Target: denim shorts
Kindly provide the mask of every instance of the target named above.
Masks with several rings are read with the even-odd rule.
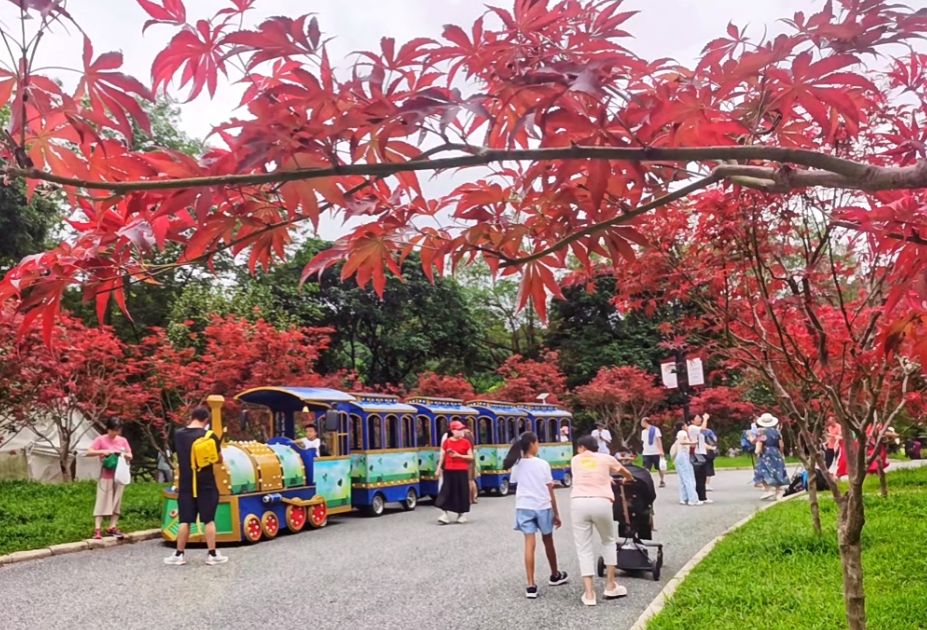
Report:
[[[539,530],[542,535],[548,535],[552,533],[554,528],[553,521],[553,512],[552,508],[541,510],[516,509],[515,530],[519,531],[525,534],[536,534]]]

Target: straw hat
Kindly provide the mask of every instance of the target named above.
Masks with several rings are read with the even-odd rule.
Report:
[[[779,419],[769,413],[764,413],[756,420],[756,424],[760,427],[765,428],[769,428],[774,427],[779,424]]]

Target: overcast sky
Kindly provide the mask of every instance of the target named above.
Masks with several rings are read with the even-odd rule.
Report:
[[[333,62],[344,67],[351,52],[362,49],[378,50],[380,37],[391,36],[399,43],[415,37],[439,37],[444,24],[455,23],[469,31],[469,26],[485,9],[485,3],[477,0],[258,0],[250,22],[257,25],[263,17],[274,15],[298,16],[309,11],[316,12],[324,34],[335,37],[328,49]],[[823,4],[823,0],[768,0],[748,2],[744,0],[626,0],[626,9],[642,11],[624,26],[636,37],[625,44],[644,58],[671,57],[687,62],[696,57],[704,44],[723,33],[729,21],[775,32],[781,28],[775,21],[799,10],[810,12]],[[155,25],[142,36],[141,27],[148,16],[134,0],[69,0],[68,9],[96,45],[95,54],[111,50],[120,50],[125,56],[125,71],[147,82],[152,61],[175,31],[171,26]],[[182,106],[182,128],[193,137],[203,138],[217,124],[232,116],[240,90],[220,84],[220,90],[212,101],[205,93],[193,102]],[[74,33],[69,37],[60,31],[45,38],[36,61],[37,65],[79,66],[82,39]],[[229,4],[228,0],[187,0],[188,21],[208,17]],[[10,2],[0,4],[0,20],[7,30],[17,29],[18,10]],[[327,239],[336,236],[337,228],[328,223],[322,233]],[[511,7],[511,0],[491,0],[489,4]],[[61,72],[59,76],[69,84],[73,81],[74,73]]]

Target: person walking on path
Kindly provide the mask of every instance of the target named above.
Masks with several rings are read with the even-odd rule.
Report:
[[[473,433],[468,429],[464,433],[464,437],[473,445],[474,451],[474,458],[469,462],[468,474],[468,478],[470,493],[470,500],[471,504],[477,504],[479,495],[478,479],[480,478],[480,470]]]
[[[612,473],[618,474],[628,480],[633,479],[631,473],[614,458],[607,454],[599,452],[596,438],[590,435],[581,437],[578,441],[578,454],[571,459],[571,471],[573,479],[571,494],[571,509],[574,537],[584,588],[581,600],[585,606],[596,606],[596,593],[594,587],[596,556],[594,533],[598,533],[601,542],[607,574],[604,596],[606,600],[627,596],[627,589],[616,582],[617,553],[616,538],[616,527],[613,514],[614,492],[612,488]]]
[[[665,473],[659,464],[664,455],[664,449],[662,439],[662,434],[659,428],[651,424],[648,417],[641,418],[641,432],[643,467],[650,471],[654,469],[658,471],[660,481],[658,487],[665,488]]]
[[[706,477],[705,488],[706,492],[712,492],[711,483],[713,478],[716,474],[714,463],[718,454],[719,442],[717,434],[707,426],[707,413],[701,430],[704,438],[707,460],[705,465]]]
[[[174,448],[178,462],[178,478],[177,482],[179,527],[175,553],[164,559],[165,564],[178,566],[186,564],[185,551],[189,537],[191,525],[198,521],[204,524],[204,531],[208,549],[206,565],[215,565],[227,562],[228,558],[216,550],[216,535],[215,516],[219,500],[219,494],[212,465],[193,472],[193,445],[197,440],[206,436],[210,413],[207,408],[200,406],[191,411],[191,418],[187,426],[175,431]],[[210,434],[210,438],[215,441],[221,464],[221,440],[214,434]]]
[[[755,478],[762,486],[767,493],[761,498],[764,500],[771,499],[780,500],[784,487],[790,485],[782,451],[782,437],[777,427],[779,423],[777,418],[768,413],[764,413],[757,420],[757,425],[762,428],[763,432],[757,440],[757,453],[758,457]],[[775,489],[770,493],[770,487]]]
[[[610,454],[610,446],[612,439],[611,433],[610,432],[603,423],[596,423],[596,428],[591,432],[591,436],[596,440],[597,446],[597,452],[606,454]]]
[[[696,493],[699,501],[703,503],[712,503],[713,501],[708,499],[706,487],[708,468],[708,456],[703,427],[709,417],[706,413],[704,416],[696,415],[687,429],[689,436],[689,440],[693,445],[690,450],[691,460],[694,474]]]
[[[514,529],[524,534],[524,558],[527,581],[526,598],[533,599],[538,597],[538,588],[535,578],[536,534],[540,531],[550,570],[548,584],[554,587],[568,582],[568,573],[559,570],[553,536],[553,530],[561,525],[550,464],[537,456],[540,447],[537,434],[525,431],[516,441],[505,458],[503,468],[511,470],[511,482],[516,484],[516,515]]]
[[[679,485],[680,504],[693,506],[702,504],[697,495],[695,485],[695,475],[691,460],[690,450],[693,445],[683,422],[679,422],[676,426],[676,438],[669,455],[673,458]]]
[[[122,423],[119,419],[111,418],[106,422],[106,433],[95,438],[84,456],[101,458],[101,472],[98,480],[94,512],[95,525],[93,539],[102,539],[102,522],[105,517],[109,517],[110,521],[106,534],[121,539],[125,536],[118,528],[118,523],[121,513],[121,503],[125,486],[115,481],[115,472],[120,458],[124,458],[127,462],[132,460],[132,452],[128,441],[121,435]]]
[[[446,439],[441,446],[442,454],[439,468],[437,472],[442,481],[438,496],[435,500],[435,505],[443,511],[437,522],[443,525],[448,524],[450,520],[449,513],[457,513],[456,522],[462,524],[467,522],[467,515],[470,510],[471,498],[469,480],[469,471],[470,463],[474,457],[472,443],[463,436],[467,426],[456,420],[449,425],[453,435]]]

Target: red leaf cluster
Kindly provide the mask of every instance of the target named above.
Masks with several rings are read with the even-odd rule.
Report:
[[[453,398],[463,400],[472,400],[476,394],[474,389],[467,379],[460,375],[443,375],[432,372],[425,372],[419,375],[417,383],[409,395],[418,396]]]
[[[516,402],[536,402],[539,395],[548,394],[546,402],[556,404],[562,401],[567,392],[566,379],[558,367],[559,357],[558,352],[547,352],[542,361],[526,359],[519,355],[510,356],[496,371],[504,380],[501,387],[493,393],[494,397],[502,400]]]

